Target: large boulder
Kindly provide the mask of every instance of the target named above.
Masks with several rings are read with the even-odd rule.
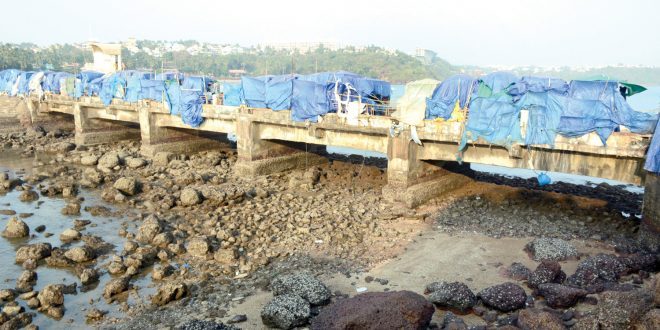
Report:
[[[38,193],[33,190],[29,189],[21,192],[21,194],[19,196],[19,200],[23,202],[30,202],[35,201],[39,199],[39,197]]]
[[[97,165],[99,159],[100,158],[95,155],[85,155],[87,156],[82,156],[80,160],[81,165],[88,166],[92,166]]]
[[[197,257],[204,257],[209,253],[210,247],[207,238],[203,236],[199,236],[191,239],[186,247],[186,249],[190,255]]]
[[[112,280],[107,283],[104,288],[103,296],[107,299],[109,299],[115,295],[123,292],[128,290],[130,285],[130,277],[124,276],[126,277],[120,277]]]
[[[98,160],[98,165],[96,166],[100,169],[111,169],[115,167],[116,166],[120,165],[120,159],[117,153],[113,152],[109,152],[105,154]]]
[[[601,292],[605,289],[607,285],[617,282],[621,275],[625,274],[628,270],[627,266],[617,257],[613,255],[600,254],[587,258],[579,263],[575,273],[567,278],[567,284],[573,286],[585,289],[591,293]]]
[[[437,306],[442,307],[456,309],[465,312],[472,308],[477,303],[477,299],[473,292],[469,288],[468,286],[460,282],[453,282],[449,283],[445,282],[437,282],[427,286],[428,291],[431,291],[428,300]]]
[[[66,251],[64,254],[65,257],[75,262],[86,262],[91,260],[95,258],[95,253],[93,249],[87,246],[76,246]]]
[[[138,229],[135,239],[139,242],[144,244],[148,244],[152,242],[156,235],[162,232],[162,225],[159,219],[155,215],[147,216]]]
[[[647,289],[639,289],[630,291],[607,291],[601,294],[597,310],[597,316],[601,329],[627,329],[631,327],[642,320],[646,313],[652,309],[653,305],[653,296]]]
[[[51,255],[52,247],[49,243],[36,243],[22,246],[17,250],[15,259],[17,263],[22,263],[30,259],[37,261],[47,257]]]
[[[563,261],[572,258],[576,258],[578,254],[576,248],[568,242],[564,240],[556,238],[537,238],[526,245],[525,249],[535,261],[549,260],[556,261]]]
[[[503,312],[507,312],[519,309],[525,307],[527,296],[523,288],[511,282],[507,282],[502,284],[497,285],[486,288],[479,292],[478,297],[482,300],[485,305]]]
[[[168,165],[170,161],[174,159],[174,154],[173,154],[169,152],[158,152],[153,156],[152,160],[152,164],[155,166],[166,166]]]
[[[183,283],[169,283],[163,285],[159,288],[157,293],[153,296],[151,300],[154,305],[158,306],[162,306],[172,301],[178,300],[184,297],[188,294],[188,290],[187,286]]]
[[[180,196],[181,204],[185,206],[192,206],[198,204],[202,202],[202,198],[199,192],[196,190],[192,188],[186,188],[181,191],[181,192]]]
[[[43,288],[39,293],[37,297],[42,307],[57,306],[61,306],[64,302],[64,296],[62,290],[62,286],[58,285],[54,285],[50,284]]]
[[[552,313],[538,309],[531,308],[521,310],[518,314],[518,327],[525,330],[561,330],[566,329],[560,317]]]
[[[135,169],[145,166],[148,163],[143,158],[135,157],[127,157],[125,160],[126,166],[130,168]]]
[[[263,323],[267,326],[282,329],[290,329],[294,327],[301,326],[307,323],[311,313],[310,306],[306,300],[297,295],[291,294],[285,294],[274,297],[261,311],[261,318]]]
[[[7,223],[5,229],[2,233],[2,236],[10,238],[18,238],[27,237],[29,234],[29,228],[26,223],[15,217],[11,217]]]
[[[531,288],[536,288],[540,285],[546,283],[561,283],[565,280],[566,276],[562,271],[559,263],[555,261],[543,260],[537,267],[534,272],[529,275],[527,284]]]
[[[350,298],[339,300],[321,309],[320,314],[312,320],[310,329],[427,329],[435,309],[431,303],[419,294],[409,291],[393,291],[389,292],[373,292],[360,294]]]
[[[548,306],[555,308],[568,308],[574,306],[578,301],[580,299],[586,296],[589,293],[585,290],[555,283],[546,283],[538,286],[537,292],[540,296],[544,297]]]
[[[303,298],[313,305],[321,305],[325,303],[330,299],[331,293],[329,289],[319,280],[310,274],[303,272],[290,275],[286,275],[280,276],[274,279],[270,285],[274,295],[291,294],[297,295]]]
[[[92,186],[94,187],[98,185],[104,181],[104,178],[102,173],[92,168],[88,168],[83,171],[83,178],[82,176],[83,181],[83,185],[88,186]]]
[[[114,183],[113,187],[125,195],[132,196],[138,193],[139,187],[139,183],[135,178],[129,177],[121,177]]]

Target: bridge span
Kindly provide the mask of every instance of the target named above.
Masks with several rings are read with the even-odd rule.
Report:
[[[219,142],[203,133],[236,134],[238,156],[237,171],[246,176],[256,176],[310,166],[327,160],[317,153],[328,145],[379,152],[387,155],[388,163],[387,173],[388,183],[383,191],[385,198],[415,207],[441,192],[453,189],[465,183],[457,176],[449,174],[441,168],[442,162],[456,162],[458,157],[458,146],[463,128],[461,123],[427,120],[415,132],[392,117],[361,115],[356,122],[349,123],[335,114],[326,114],[319,123],[301,123],[290,120],[290,112],[265,109],[216,105],[203,105],[204,122],[198,127],[191,127],[183,123],[179,116],[171,115],[166,104],[147,100],[131,103],[115,99],[107,108],[98,97],[83,97],[77,100],[57,95],[47,95],[44,101],[34,98],[25,99],[32,118],[53,113],[70,114],[75,124],[75,142],[80,145],[89,145],[124,139],[141,139],[141,152],[148,157],[160,151],[189,152],[212,148]],[[660,183],[657,174],[647,172],[642,168],[651,136],[615,131],[607,141],[607,146],[603,146],[595,132],[576,138],[557,137],[554,147],[515,145],[508,149],[479,140],[470,144],[460,156],[463,162],[577,174],[621,181],[645,186],[644,222],[657,234],[660,230]],[[422,145],[417,144],[413,138],[418,138]]]

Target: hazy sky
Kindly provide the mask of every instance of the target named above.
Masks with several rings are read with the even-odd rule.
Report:
[[[420,1],[414,0],[381,1],[335,0],[326,1],[284,0],[259,1],[245,0],[218,1],[208,0],[153,1],[125,0],[96,1],[90,0],[3,0],[0,24],[0,42],[32,42],[43,44],[84,41],[91,37],[100,41],[119,41],[127,38],[176,40],[185,39],[246,45],[269,42],[329,41],[361,45],[375,45],[400,49],[409,52],[419,47],[433,50],[453,64],[496,65],[601,65],[622,63],[660,66],[660,1],[656,0],[559,0],[547,1],[497,0]]]

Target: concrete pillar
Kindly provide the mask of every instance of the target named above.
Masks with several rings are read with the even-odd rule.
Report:
[[[138,106],[138,114],[140,126],[141,144],[140,152],[145,156],[151,157],[159,152],[188,153],[217,148],[223,146],[220,141],[201,136],[199,131],[193,130],[159,126],[157,116],[164,114],[151,112],[148,107]]]
[[[654,251],[660,251],[660,173],[655,173],[647,172],[645,179],[645,187],[642,222],[640,226],[639,238],[644,245]]]
[[[239,175],[250,177],[264,175],[312,166],[327,162],[327,158],[317,155],[325,151],[325,146],[307,145],[282,141],[276,141],[261,139],[259,123],[253,120],[252,115],[243,113],[239,113],[236,122],[236,128],[238,159],[235,170]]]
[[[416,144],[411,138],[409,131],[404,131],[397,136],[388,138],[388,164],[387,173],[388,183],[383,189],[383,197],[390,202],[401,202],[409,208],[413,208],[422,204],[430,199],[468,183],[470,179],[462,175],[450,173],[442,168],[441,164],[432,164],[418,158],[419,150],[424,147]]]
[[[90,145],[108,143],[121,140],[138,139],[140,136],[139,128],[133,127],[126,123],[100,119],[96,118],[90,118],[86,108],[77,102],[73,106],[73,110],[75,130],[75,143],[78,145]]]

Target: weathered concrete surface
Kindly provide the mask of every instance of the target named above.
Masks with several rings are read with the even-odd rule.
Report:
[[[297,169],[302,169],[313,166],[322,164],[328,162],[328,158],[311,153],[300,152],[292,154],[251,161],[239,160],[234,167],[234,171],[239,175],[245,177],[252,177]]]
[[[643,211],[643,216],[642,223],[640,227],[639,237],[641,242],[653,250],[658,251],[660,250],[660,175],[657,173],[652,173],[648,172],[646,176]]]
[[[75,143],[78,145],[91,145],[105,143],[111,141],[137,139],[141,136],[138,128],[129,126],[130,121],[115,121],[101,118],[97,115],[98,110],[81,106],[79,102],[73,105],[73,113],[75,125]]]
[[[171,127],[161,126],[158,121],[163,115],[147,107],[140,107],[138,110],[138,118],[140,126],[140,133],[142,142],[140,152],[144,155],[150,157],[161,151],[177,153],[188,152],[194,152],[218,147],[220,143],[218,141],[200,136],[197,131],[185,130]]]
[[[433,198],[459,188],[470,182],[471,179],[463,175],[451,173],[447,173],[428,181],[405,188],[388,184],[382,189],[383,197],[387,200],[397,202],[401,202],[409,208],[414,208],[424,203]]]

